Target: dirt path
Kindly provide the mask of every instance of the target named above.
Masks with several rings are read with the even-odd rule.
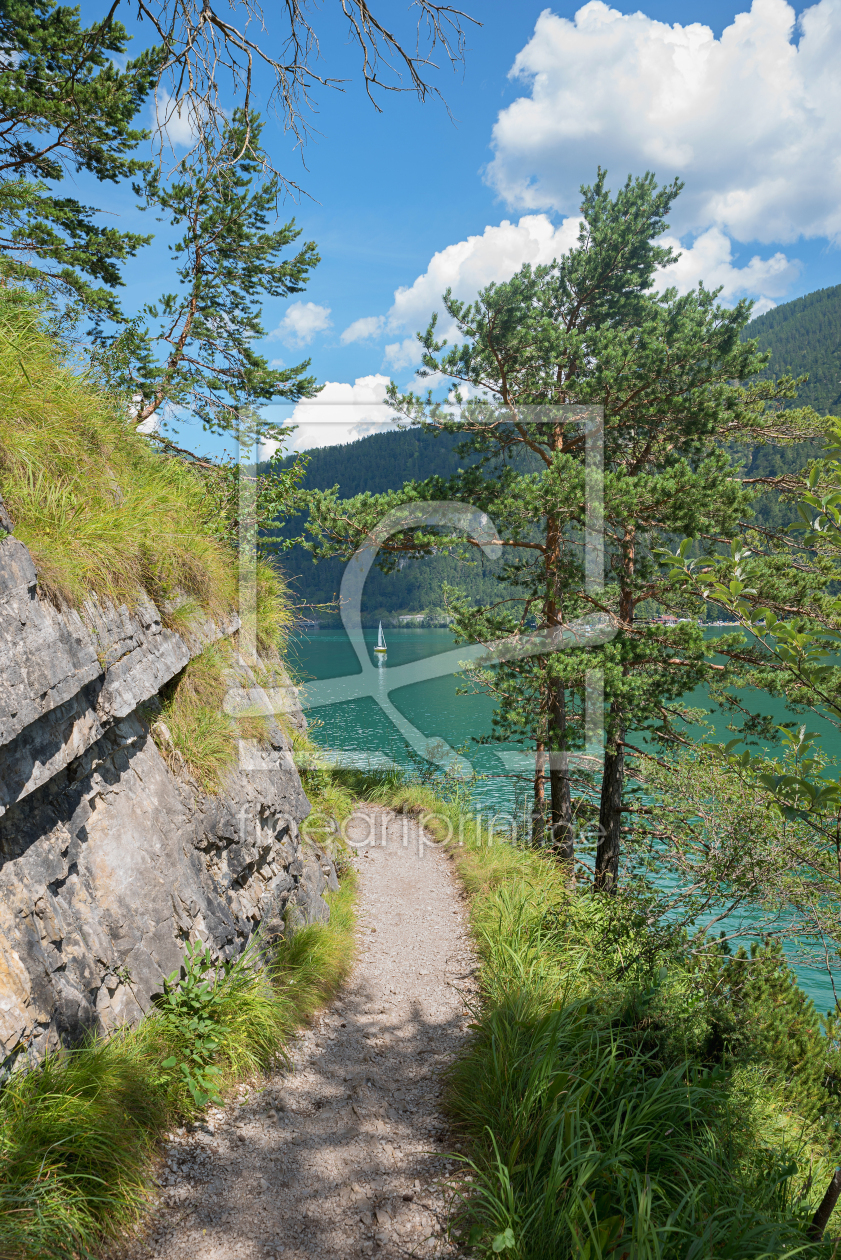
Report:
[[[439,1257],[455,1254],[445,1235],[445,1183],[449,1166],[440,1152],[453,1148],[438,1107],[440,1069],[450,1062],[465,1033],[473,960],[466,928],[463,902],[447,856],[425,841],[416,821],[368,806],[352,817],[348,835],[357,844],[370,837],[355,859],[360,878],[359,956],[346,990],[294,1047],[294,1068],[269,1079],[259,1091],[242,1091],[240,1100],[211,1113],[204,1128],[172,1135],[160,1206],[144,1244],[132,1249],[133,1260],[155,1255],[170,1260],[254,1260],[258,1257],[345,1259],[356,1255]]]

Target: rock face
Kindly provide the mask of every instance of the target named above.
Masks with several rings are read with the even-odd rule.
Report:
[[[322,892],[339,887],[329,856],[302,839],[298,828],[310,810],[283,729],[271,720],[265,745],[242,741],[239,758],[218,797],[203,795],[159,750],[149,730],[157,692],[206,644],[236,630],[237,623],[204,625],[189,642],[164,626],[150,601],[131,611],[91,602],[81,612],[59,611],[38,597],[35,572],[27,548],[10,536],[0,541],[0,1061],[8,1068],[20,1052],[36,1057],[58,1041],[72,1043],[84,1033],[136,1022],[160,990],[163,978],[179,966],[187,939],[204,939],[222,958],[236,957],[259,925],[269,935],[330,916]],[[269,709],[269,700],[242,661],[233,681],[250,703]]]

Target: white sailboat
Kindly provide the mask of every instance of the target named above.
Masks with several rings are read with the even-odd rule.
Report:
[[[385,657],[387,649],[384,637],[381,620],[379,623],[378,636],[378,640],[374,650],[375,653]]]

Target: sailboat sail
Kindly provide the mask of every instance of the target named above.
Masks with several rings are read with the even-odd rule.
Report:
[[[384,654],[387,651],[381,620],[379,624],[377,645],[374,650],[378,653]]]

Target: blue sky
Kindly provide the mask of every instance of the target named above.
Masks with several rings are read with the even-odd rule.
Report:
[[[490,279],[503,279],[526,260],[545,261],[574,239],[577,186],[602,163],[617,180],[651,167],[664,182],[678,173],[687,183],[672,224],[685,256],[669,278],[680,285],[724,283],[724,301],[746,296],[761,300],[762,308],[841,281],[841,136],[841,89],[837,68],[841,45],[841,0],[794,8],[780,0],[754,0],[753,5],[659,0],[641,5],[507,3],[486,0],[470,8],[483,25],[469,30],[465,69],[434,74],[455,121],[434,98],[422,105],[411,95],[386,95],[379,115],[365,98],[340,15],[326,5],[319,16],[324,69],[351,79],[343,93],[320,89],[312,124],[318,131],[301,156],[273,118],[263,138],[276,166],[306,187],[310,197],[282,208],[319,247],[323,259],[306,294],[292,302],[272,301],[265,308],[266,354],[289,365],[309,355],[318,381],[328,383],[321,401],[355,401],[358,415],[373,418],[387,378],[407,385],[413,378],[413,339],[447,283],[465,298]],[[169,286],[164,231],[126,272],[125,305],[134,310]],[[128,226],[143,223],[128,189],[84,189]],[[295,444],[300,447],[340,439],[342,432],[306,426]],[[391,5],[387,17],[410,30],[402,5]],[[191,439],[197,447],[219,449],[196,432]]]

